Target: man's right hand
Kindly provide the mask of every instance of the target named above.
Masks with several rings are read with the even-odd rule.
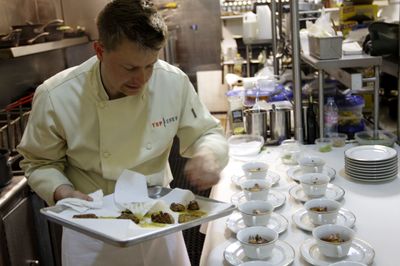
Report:
[[[65,198],[77,198],[89,201],[93,201],[93,199],[89,196],[79,191],[74,189],[72,186],[68,185],[64,184],[66,185],[62,185],[58,186],[54,193],[54,198],[55,202]]]

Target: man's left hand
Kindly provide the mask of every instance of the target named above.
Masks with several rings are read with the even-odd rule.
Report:
[[[215,156],[212,152],[207,150],[203,150],[195,154],[187,163],[185,167],[185,175],[189,182],[200,191],[205,190],[212,187],[213,185],[217,184],[220,178],[219,175],[220,172]]]

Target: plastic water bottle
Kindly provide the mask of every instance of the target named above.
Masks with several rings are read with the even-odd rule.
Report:
[[[338,108],[335,102],[333,97],[327,97],[327,102],[324,107],[324,117],[325,135],[328,136],[338,132],[338,116],[339,118]]]

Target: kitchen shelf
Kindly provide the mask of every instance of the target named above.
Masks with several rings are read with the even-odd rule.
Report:
[[[323,94],[324,76],[325,72],[332,74],[340,81],[346,85],[351,86],[354,79],[358,79],[358,87],[361,87],[363,82],[374,82],[374,129],[377,130],[379,126],[378,120],[379,114],[379,80],[380,68],[382,64],[382,57],[378,56],[371,56],[366,54],[356,55],[344,55],[338,59],[332,59],[322,60],[306,54],[302,54],[301,58],[304,62],[318,70],[318,79],[319,101],[319,111],[323,110],[324,106],[324,92]],[[351,68],[364,68],[374,66],[375,77],[371,78],[363,78],[360,76],[355,76],[348,72],[338,69]],[[323,136],[324,128],[324,123],[323,116],[320,114],[319,121],[319,128],[320,136]]]
[[[239,15],[232,15],[222,16],[220,17],[222,21],[223,20],[238,19],[242,19],[243,17],[243,15],[241,14]]]
[[[306,54],[302,54],[301,57],[306,63],[318,69],[323,69],[344,68],[365,67],[377,65],[382,65],[382,57],[378,56],[371,56],[366,54],[356,55],[344,55],[338,59],[328,59],[322,60]]]
[[[70,38],[65,39],[58,41],[48,42],[36,44],[0,49],[0,59],[6,59],[20,57],[40,53],[49,51],[59,49],[65,48],[81,44],[88,43],[89,41],[88,36],[82,36],[84,37]]]

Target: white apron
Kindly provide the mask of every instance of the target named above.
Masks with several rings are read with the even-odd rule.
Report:
[[[168,266],[191,266],[183,237],[182,232],[179,232],[131,246],[125,247],[117,247],[74,231],[67,228],[63,228],[62,247],[62,265],[65,266],[139,266],[153,266],[157,265]]]

